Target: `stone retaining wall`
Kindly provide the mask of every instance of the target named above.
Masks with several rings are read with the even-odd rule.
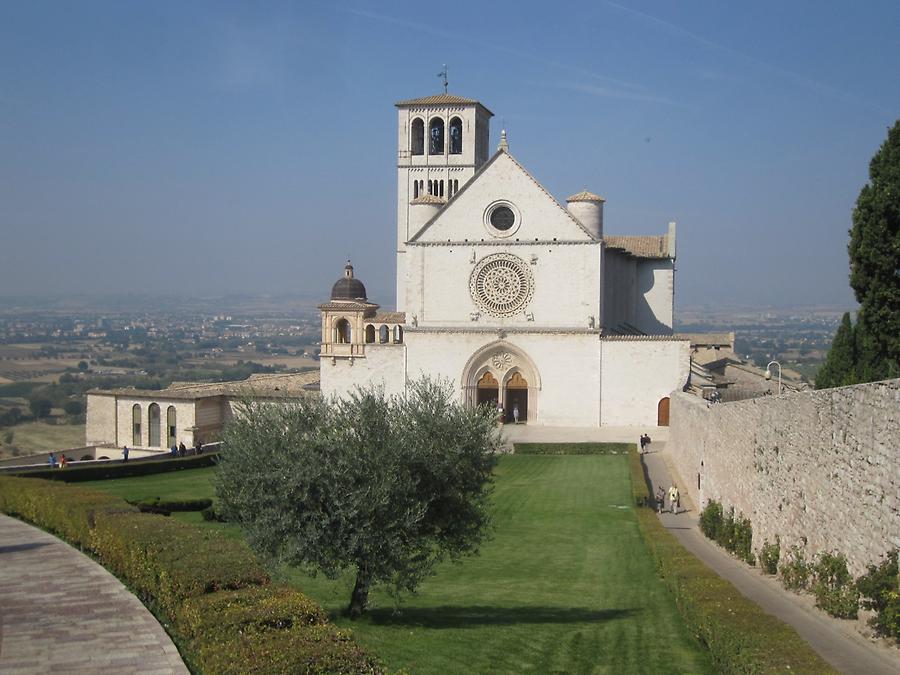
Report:
[[[783,552],[790,544],[805,544],[808,554],[834,549],[847,555],[853,574],[863,573],[866,563],[875,562],[891,547],[900,547],[900,379],[861,385],[710,405],[703,400],[680,392],[672,396],[669,452],[695,504],[702,504],[709,498],[717,499],[750,517],[753,525],[754,547],[757,551],[765,540],[773,541],[780,534]]]

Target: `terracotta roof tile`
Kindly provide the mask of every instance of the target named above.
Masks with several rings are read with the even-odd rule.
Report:
[[[668,238],[666,234],[660,236],[604,236],[607,248],[621,250],[637,258],[654,259],[668,259]]]
[[[397,102],[394,106],[431,105],[454,104],[480,104],[477,100],[447,93],[440,94],[405,100]]]
[[[567,198],[567,202],[595,201],[604,202],[607,200],[595,194],[588,191],[584,190],[573,195]]]

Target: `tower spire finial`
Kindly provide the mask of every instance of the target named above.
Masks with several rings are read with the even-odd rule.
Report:
[[[501,133],[501,137],[500,141],[498,145],[498,151],[501,150],[505,152],[509,152],[509,146],[508,144],[506,130],[502,128]]]
[[[443,64],[443,70],[437,74],[437,77],[441,77],[443,81],[444,93],[448,93],[448,73],[447,64]]]

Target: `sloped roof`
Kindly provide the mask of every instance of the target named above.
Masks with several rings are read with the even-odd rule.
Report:
[[[668,259],[668,235],[659,236],[604,236],[607,248],[621,250],[637,258],[652,259]]]
[[[374,316],[367,320],[368,322],[375,323],[388,323],[401,324],[405,323],[405,312],[396,312],[386,311],[384,312],[377,312]]]
[[[454,104],[461,105],[479,105],[493,117],[493,113],[477,100],[447,93],[433,95],[405,100],[395,103],[395,107],[402,107],[426,105],[450,105]]]
[[[606,200],[600,196],[586,190],[584,190],[573,195],[567,198],[567,202],[597,201],[601,202],[605,202]]]
[[[107,390],[93,389],[87,393],[92,394],[125,396],[133,398],[169,400],[194,400],[218,396],[241,396],[245,395],[266,396],[283,396],[301,393],[310,385],[319,381],[319,369],[314,369],[298,373],[278,374],[255,374],[243,381],[219,382],[184,382],[174,383],[164,390],[145,390],[133,388],[124,388]]]

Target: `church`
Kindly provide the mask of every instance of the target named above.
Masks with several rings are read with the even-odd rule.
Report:
[[[380,385],[390,394],[403,392],[407,382],[427,374],[450,380],[464,403],[502,406],[505,419],[534,425],[578,427],[667,425],[669,394],[687,385],[690,371],[690,341],[673,333],[676,243],[675,223],[669,223],[662,234],[646,236],[607,235],[604,231],[603,198],[588,191],[576,192],[562,206],[511,153],[504,130],[497,151],[490,153],[490,110],[476,100],[446,93],[398,102],[396,273],[397,311],[384,311],[367,297],[365,286],[349,261],[321,310],[320,390],[324,396],[343,396],[357,386]]]

